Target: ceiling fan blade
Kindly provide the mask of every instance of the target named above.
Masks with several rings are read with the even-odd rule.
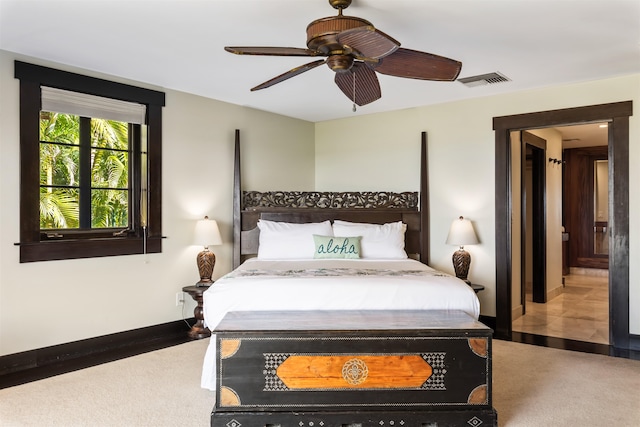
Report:
[[[341,90],[351,101],[360,106],[368,104],[381,98],[381,91],[378,79],[375,73],[372,69],[361,62],[355,62],[349,71],[335,73],[335,82]]]
[[[251,89],[251,91],[254,91],[267,88],[281,82],[317,67],[323,64],[327,61],[325,60],[318,60],[292,69]]]
[[[375,71],[385,74],[393,76],[426,80],[447,81],[452,81],[456,79],[460,72],[463,63],[458,61],[444,57],[428,53],[402,48],[400,48],[390,55],[383,58],[376,64],[371,64]]]
[[[224,49],[228,52],[240,55],[252,55],[275,56],[317,56],[321,53],[308,49],[289,47],[225,47]]]
[[[354,50],[354,55],[360,59],[378,59],[390,55],[399,48],[400,43],[383,32],[376,29],[372,26],[363,26],[358,28],[342,31],[336,35],[338,42],[349,47]]]

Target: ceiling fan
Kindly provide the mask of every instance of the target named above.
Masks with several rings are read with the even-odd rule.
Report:
[[[424,52],[402,48],[399,42],[376,28],[368,21],[361,18],[343,15],[343,11],[351,4],[352,0],[329,0],[330,5],[338,11],[338,15],[315,20],[307,26],[307,48],[283,47],[225,47],[226,51],[241,55],[284,56],[322,56],[327,58],[308,63],[292,69],[251,89],[253,91],[264,89],[310,70],[326,63],[335,73],[335,82],[344,94],[355,104],[362,106],[381,98],[381,91],[376,72],[398,77],[438,81],[454,81],[460,72],[463,63],[452,59]]]

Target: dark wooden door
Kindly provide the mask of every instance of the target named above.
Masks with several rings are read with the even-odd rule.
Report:
[[[608,253],[596,253],[595,249],[596,243],[596,233],[606,229],[608,224],[603,224],[596,221],[594,210],[594,165],[596,160],[604,160],[608,159],[607,146],[599,146],[597,147],[584,147],[564,150],[564,156],[565,164],[563,182],[563,210],[565,214],[565,227],[569,235],[569,257],[568,262],[570,267],[593,268],[608,269],[609,263]]]

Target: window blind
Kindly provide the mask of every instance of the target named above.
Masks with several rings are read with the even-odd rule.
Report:
[[[118,121],[130,123],[145,124],[146,110],[146,106],[141,104],[77,92],[69,91],[61,89],[42,86],[41,89],[42,111],[47,111],[77,115],[85,117],[91,117]]]

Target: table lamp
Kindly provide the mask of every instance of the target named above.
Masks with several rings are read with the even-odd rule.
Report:
[[[471,283],[467,278],[468,273],[471,260],[470,254],[464,250],[464,245],[477,244],[478,240],[472,225],[471,221],[470,221],[462,216],[452,222],[446,242],[448,244],[459,246],[459,250],[453,253],[452,260],[456,276],[469,284]]]
[[[210,220],[206,215],[203,219],[197,221],[195,229],[195,244],[204,246],[204,248],[197,256],[197,263],[200,277],[200,281],[196,283],[196,286],[209,286],[213,281],[211,279],[215,263],[215,254],[209,250],[208,246],[217,245],[222,245],[222,240],[216,220]]]

